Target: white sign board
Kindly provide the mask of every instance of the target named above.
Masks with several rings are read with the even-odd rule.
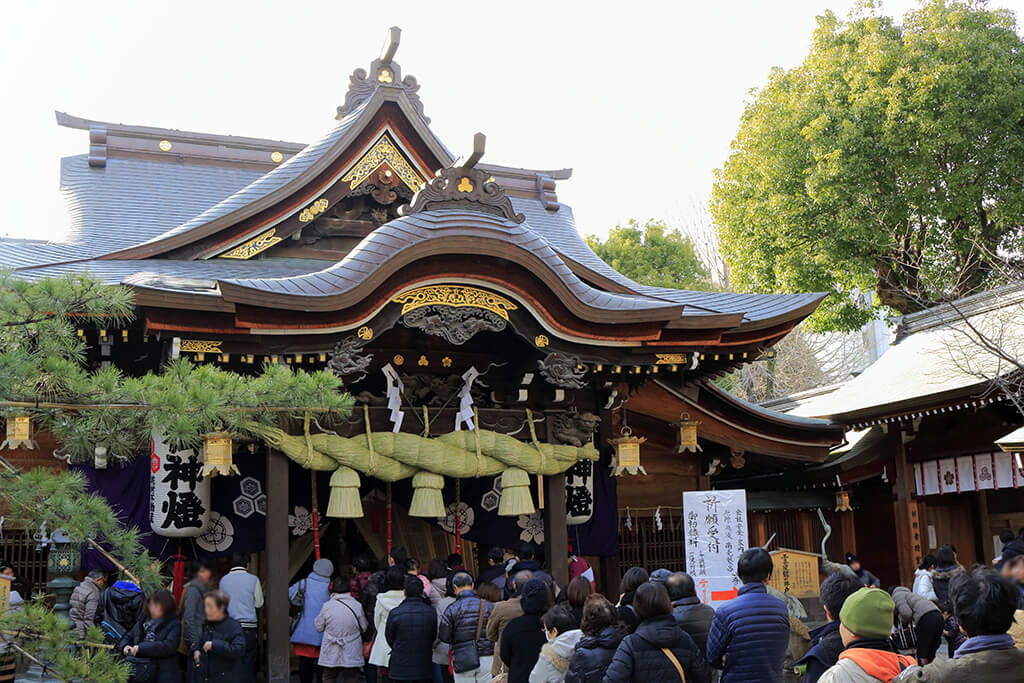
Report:
[[[736,574],[738,557],[748,548],[746,497],[744,490],[723,490],[719,491],[695,491],[683,493],[684,533],[687,571],[695,581],[698,596],[705,603],[716,607],[736,596],[736,591],[743,584]]]

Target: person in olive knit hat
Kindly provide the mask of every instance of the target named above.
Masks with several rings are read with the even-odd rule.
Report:
[[[904,670],[917,664],[913,657],[900,655],[893,650],[888,640],[893,628],[895,603],[885,590],[865,587],[858,590],[846,599],[840,612],[840,632],[845,649],[840,653],[838,661],[821,676],[818,683],[872,683],[878,681],[889,683]]]

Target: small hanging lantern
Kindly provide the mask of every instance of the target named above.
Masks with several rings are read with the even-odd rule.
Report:
[[[36,451],[39,447],[37,443],[33,438],[33,429],[30,417],[26,415],[9,415],[6,420],[6,440],[0,443],[0,449],[6,449],[13,450],[19,448],[24,448]]]
[[[848,490],[844,489],[838,489],[836,492],[836,506],[835,511],[840,512],[845,512],[854,511],[850,503],[850,495]]]
[[[222,475],[240,474],[238,468],[233,464],[232,453],[232,438],[228,432],[211,432],[203,436],[203,444],[202,451],[204,464],[203,477]]]
[[[612,463],[613,471],[613,476],[620,476],[625,472],[632,475],[641,474],[647,475],[646,471],[640,463],[640,445],[646,441],[646,437],[634,437],[629,426],[624,426],[621,431],[621,436],[616,439],[612,439],[608,442],[615,447],[615,455]]]
[[[697,426],[702,423],[698,421],[690,421],[688,413],[684,412],[680,414],[680,422],[674,424],[678,429],[678,441],[676,449],[677,454],[687,452],[695,453],[703,450],[698,442],[697,433]]]

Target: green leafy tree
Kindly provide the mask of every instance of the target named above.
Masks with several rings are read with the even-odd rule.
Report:
[[[740,122],[730,158],[716,174],[711,206],[735,288],[749,291],[823,291],[831,293],[811,322],[817,330],[853,330],[887,307],[905,313],[988,286],[1004,255],[1020,253],[1024,210],[1024,48],[1011,13],[977,1],[930,0],[906,15],[902,26],[866,5],[844,22],[829,13],[819,18],[807,59],[795,69],[775,69],[764,86],[754,92]],[[864,302],[866,292],[876,293],[872,302]]]
[[[709,273],[698,257],[693,242],[678,230],[670,230],[664,221],[650,219],[642,225],[631,218],[626,226],[617,226],[611,229],[607,239],[603,241],[595,235],[586,236],[586,241],[599,257],[619,272],[642,284],[653,286],[688,289],[707,289],[709,285]]]
[[[173,448],[198,447],[205,433],[226,430],[242,438],[253,438],[251,428],[312,414],[320,426],[348,416],[354,401],[331,372],[307,372],[269,364],[252,377],[181,359],[168,364],[161,373],[134,377],[115,367],[89,366],[86,342],[76,329],[89,325],[113,330],[131,320],[134,310],[131,294],[126,288],[104,285],[84,275],[29,281],[0,270],[0,416],[28,415],[38,427],[52,432],[72,462],[89,461],[101,445],[116,463],[146,452],[152,433],[162,434]],[[85,479],[75,472],[34,469],[23,472],[0,456],[0,507],[9,525],[63,531],[71,541],[98,549],[147,592],[165,584],[159,565],[142,547],[138,529],[121,527],[113,510],[102,497],[87,492]],[[0,642],[45,663],[59,680],[117,683],[127,680],[127,673],[98,642],[103,636],[93,628],[84,643],[52,614],[41,599],[27,603],[22,613],[0,614]]]

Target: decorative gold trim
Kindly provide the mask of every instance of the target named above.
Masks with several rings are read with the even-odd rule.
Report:
[[[219,258],[224,258],[246,260],[264,251],[274,245],[282,241],[282,237],[276,236],[276,228],[272,228],[230,250],[219,255]]]
[[[473,191],[474,187],[473,183],[469,179],[469,178],[465,176],[461,178],[457,188],[458,191],[464,193],[469,193]]]
[[[357,331],[357,335],[359,339],[366,340],[371,340],[374,333],[372,329],[368,326],[361,326]]]
[[[443,367],[448,368],[452,366],[452,359],[448,356],[444,356],[446,357],[443,357],[441,362]]]
[[[192,353],[210,353],[223,354],[221,347],[224,341],[215,340],[181,339],[179,348],[179,352]]]
[[[397,354],[393,357],[392,361],[397,367],[403,365],[405,360],[403,354]]]
[[[299,221],[302,223],[307,223],[313,221],[316,216],[324,212],[328,208],[329,204],[328,199],[321,197],[304,209],[299,215]]]
[[[271,160],[275,163],[279,163],[283,161],[283,154],[279,151],[273,151],[270,156]]]
[[[682,364],[687,362],[686,354],[680,353],[656,353],[656,365],[669,364]]]
[[[164,139],[159,141],[158,146],[160,150],[164,152],[170,152],[173,146],[169,140]]]
[[[382,135],[373,145],[342,178],[342,182],[350,182],[350,189],[354,189],[364,181],[385,162],[395,171],[402,180],[413,192],[417,192],[425,181],[414,169],[386,135]]]
[[[549,345],[550,341],[547,335],[541,334],[536,336],[534,340],[535,344],[538,348],[543,348]]]
[[[516,310],[518,306],[502,296],[483,290],[471,287],[458,285],[440,285],[436,286],[427,286],[411,290],[394,297],[391,301],[403,304],[401,314],[429,305],[443,305],[453,307],[473,307],[490,311],[508,320],[508,311]]]
[[[418,360],[417,362],[419,366],[424,367],[428,366],[429,362],[426,356],[425,355],[421,355]]]

